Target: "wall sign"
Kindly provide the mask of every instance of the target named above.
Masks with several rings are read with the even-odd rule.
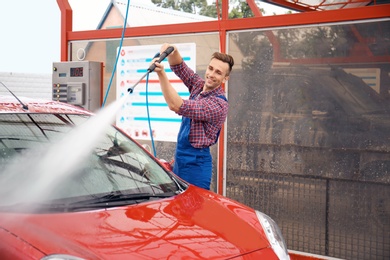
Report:
[[[124,95],[130,95],[127,101],[117,114],[116,125],[125,131],[133,138],[139,140],[151,140],[148,117],[150,121],[154,141],[165,141],[176,142],[181,122],[181,117],[169,109],[166,103],[161,90],[157,75],[154,71],[150,73],[135,86],[133,93],[129,94],[128,88],[133,87],[147,72],[153,58],[160,50],[161,45],[150,45],[146,46],[128,46],[122,47],[117,66],[117,83],[116,87],[117,99],[121,98]],[[189,67],[196,71],[196,47],[195,43],[182,43],[180,44],[175,44],[183,58]],[[188,99],[189,95],[189,91],[183,83],[170,69],[166,58],[162,63],[166,71],[168,77],[172,85],[183,99]]]

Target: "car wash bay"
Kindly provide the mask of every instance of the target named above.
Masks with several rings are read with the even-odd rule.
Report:
[[[390,66],[388,53],[390,24],[388,17],[389,4],[379,6],[369,6],[317,12],[303,12],[282,17],[258,17],[223,21],[227,18],[223,12],[220,20],[190,24],[195,33],[188,34],[188,24],[166,25],[157,30],[133,27],[127,30],[124,45],[155,45],[164,42],[196,44],[197,72],[203,75],[210,53],[221,49],[235,57],[236,65],[228,83],[225,87],[228,95],[230,110],[220,143],[212,149],[215,160],[213,188],[215,192],[223,194],[270,215],[280,225],[290,250],[348,259],[385,259],[389,257],[390,209],[389,199],[390,191],[390,155],[389,78]],[[63,60],[77,60],[77,50],[83,48],[88,50],[85,59],[104,62],[103,85],[102,94],[106,90],[115,61],[112,55],[118,46],[121,31],[117,29],[74,33],[69,31],[64,41],[72,46],[73,53],[63,49]],[[175,144],[171,142],[155,142],[159,157],[170,160]],[[115,100],[115,89],[110,94],[108,102]]]

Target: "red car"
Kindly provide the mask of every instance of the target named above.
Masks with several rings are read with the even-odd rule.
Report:
[[[52,101],[35,100],[10,95],[0,97],[0,259],[188,259],[289,259],[285,242],[277,225],[267,215],[220,195],[188,184],[175,175],[140,145],[120,130],[101,121],[112,122],[99,112],[95,114],[78,107]]]

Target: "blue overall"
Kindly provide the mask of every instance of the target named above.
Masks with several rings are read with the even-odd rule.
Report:
[[[191,119],[183,116],[181,126],[179,132],[174,163],[173,172],[181,178],[189,183],[202,188],[209,190],[211,181],[212,173],[212,158],[209,147],[203,148],[196,148],[192,146],[189,140],[190,129],[191,125]],[[227,101],[224,96],[217,96],[219,97]],[[219,131],[216,140],[217,142],[219,135]]]

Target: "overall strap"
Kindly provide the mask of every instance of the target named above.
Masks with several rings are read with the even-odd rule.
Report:
[[[217,96],[217,97],[222,99],[226,101],[227,102],[229,101],[227,99],[224,95],[221,95]],[[217,135],[215,143],[217,143],[218,139],[219,139],[220,131],[221,130],[219,130]]]
[[[222,99],[226,101],[227,102],[228,102],[227,98],[223,95],[221,95],[217,96],[217,97]]]

